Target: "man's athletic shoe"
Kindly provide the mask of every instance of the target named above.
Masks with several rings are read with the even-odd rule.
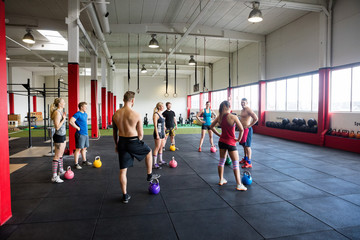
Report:
[[[219,185],[221,186],[226,184],[227,182],[227,181],[224,177],[221,181],[220,179]]]
[[[249,162],[244,162],[246,163],[241,167],[244,168],[252,168],[252,164],[247,163]]]
[[[147,181],[149,181],[149,182],[156,179],[160,178],[162,176],[160,174],[152,173],[151,177],[149,176],[147,177]]]
[[[52,177],[51,181],[54,183],[63,183],[64,181],[60,178],[61,177],[57,175],[56,177]]]
[[[236,188],[236,190],[242,191],[246,191],[247,189],[242,183],[240,184],[238,184]]]
[[[132,197],[128,194],[123,194],[122,202],[126,204],[128,203],[131,198]]]
[[[82,165],[91,166],[92,166],[92,163],[88,161],[84,161],[83,160]]]
[[[243,158],[242,159],[242,160],[238,163],[243,164],[247,161]]]
[[[76,165],[74,167],[79,170],[83,168],[78,164],[74,164]]]

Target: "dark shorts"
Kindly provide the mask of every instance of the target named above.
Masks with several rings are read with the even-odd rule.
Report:
[[[251,126],[250,128],[244,129],[244,133],[242,138],[240,142],[240,145],[247,147],[251,147],[251,142],[252,140],[253,130]]]
[[[160,139],[164,139],[165,137],[165,133],[161,132],[160,131],[159,136]],[[155,130],[153,133],[153,137],[155,140],[157,136],[156,135]]]
[[[139,161],[143,160],[146,156],[151,150],[147,144],[146,144],[137,137],[119,137],[118,143],[117,146],[120,169],[124,169],[133,166],[134,157]]]
[[[237,151],[237,147],[236,146],[232,146],[225,143],[219,141],[218,143],[219,149],[225,149],[229,151],[229,152],[232,151]]]
[[[175,136],[175,129],[173,128],[167,128],[165,132],[166,137],[167,136],[170,135],[171,136]]]
[[[210,125],[205,125],[203,124],[201,128],[203,129],[201,130],[211,130]]]
[[[54,143],[62,143],[66,142],[66,135],[63,136],[55,134],[54,133],[53,138]]]
[[[89,146],[89,136],[87,135],[83,135],[77,132],[75,134],[75,144],[77,149],[79,149],[88,148]]]

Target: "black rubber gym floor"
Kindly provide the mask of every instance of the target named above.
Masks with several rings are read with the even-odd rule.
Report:
[[[51,184],[51,157],[15,159],[10,159],[10,163],[28,163],[28,165],[11,174],[11,184],[13,217],[0,230],[0,239],[36,239],[77,239],[256,239],[360,239],[360,155],[352,153],[293,142],[260,135],[253,135],[253,167],[252,171],[253,182],[246,192],[235,191],[235,180],[230,166],[225,167],[225,177],[229,183],[223,186],[218,186],[217,166],[219,157],[218,153],[210,153],[207,135],[201,153],[197,152],[200,135],[176,135],[176,144],[179,150],[175,152],[165,151],[164,157],[168,162],[173,155],[179,164],[174,170],[167,167],[156,171],[162,175],[160,179],[161,191],[159,195],[149,195],[147,189],[145,162],[135,162],[135,167],[128,169],[128,192],[132,197],[127,205],[121,202],[121,192],[118,177],[119,168],[112,137],[102,137],[97,141],[90,141],[89,160],[93,160],[96,155],[101,155],[102,168],[85,167],[81,170],[73,170],[76,177],[61,184]],[[24,149],[28,142],[24,139],[10,141],[10,150],[11,154]],[[151,148],[154,144],[152,136],[145,136],[145,141]],[[65,165],[73,165],[73,158],[69,157],[65,159]],[[34,139],[34,145],[44,145],[41,139]],[[242,148],[238,148],[242,157]]]

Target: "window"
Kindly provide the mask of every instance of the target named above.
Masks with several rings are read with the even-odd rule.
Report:
[[[211,105],[212,109],[219,109],[219,107],[222,101],[228,100],[227,99],[227,90],[222,90],[220,91],[212,92],[211,95],[212,93],[211,101]]]
[[[352,80],[352,111],[356,111],[359,112],[360,110],[360,66],[358,67],[354,67],[353,69]]]
[[[252,85],[251,88],[251,96],[249,100],[250,101],[249,104],[250,108],[254,111],[258,111],[259,94],[259,88],[257,83],[256,85]]]
[[[266,109],[269,111],[318,111],[319,81],[319,74],[312,74],[310,75],[304,75],[299,77],[295,77],[269,82],[266,85]]]
[[[311,111],[311,104],[312,94],[311,90],[312,82],[312,76],[310,75],[306,75],[308,76],[299,77],[299,111]]]
[[[266,84],[266,102],[267,110],[276,110],[275,105],[275,98],[276,94],[275,91],[276,86],[276,82],[270,82]]]
[[[233,88],[232,91],[232,101],[231,105],[233,110],[240,110],[242,109],[241,104],[241,100],[242,98],[246,98],[248,100],[249,106],[252,110],[258,110],[258,97],[259,99],[258,90],[259,92],[258,84],[254,84],[254,85],[243,87]]]
[[[350,111],[351,94],[351,68],[346,68],[348,69],[333,70],[331,74],[331,111]]]
[[[208,100],[208,95],[209,95],[207,91],[206,93],[203,93],[202,95],[203,99],[202,103],[203,101],[203,106],[200,106],[200,109],[203,109],[204,108],[206,103]]]
[[[191,109],[199,109],[199,101],[200,99],[199,94],[195,94],[197,95],[192,95],[191,98]]]
[[[236,88],[233,88],[232,91],[232,109],[236,110],[240,110],[242,108],[241,105],[241,99],[243,98],[244,94],[244,87],[240,87]]]
[[[286,109],[286,80],[276,81],[276,110],[281,111],[285,111]]]

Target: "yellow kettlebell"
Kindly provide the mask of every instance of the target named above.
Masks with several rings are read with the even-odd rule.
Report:
[[[100,159],[100,156],[96,156],[94,162],[93,161],[93,166],[96,168],[100,168],[102,165],[102,163]]]
[[[170,151],[175,151],[176,149],[175,145],[171,145],[170,147]]]

